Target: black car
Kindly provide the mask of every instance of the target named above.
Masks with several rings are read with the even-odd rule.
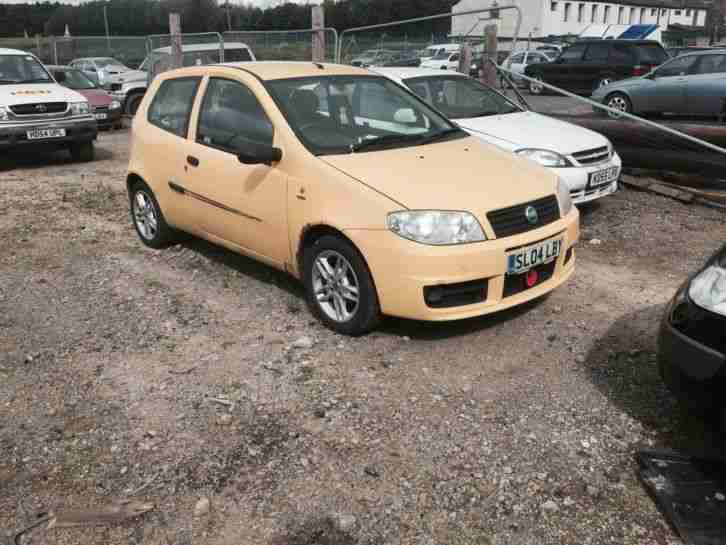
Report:
[[[726,403],[726,244],[700,270],[681,286],[667,308],[659,333],[658,363],[661,376],[670,390],[686,408],[707,416],[711,415],[721,420]]]
[[[564,89],[574,93],[590,95],[595,89],[617,80],[646,74],[669,58],[667,52],[658,42],[639,40],[589,40],[575,43],[566,49],[553,62],[533,64],[525,67],[525,75]],[[529,89],[532,94],[541,94],[544,90],[543,86],[535,82],[530,82]]]

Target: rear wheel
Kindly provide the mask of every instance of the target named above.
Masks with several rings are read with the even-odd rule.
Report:
[[[356,336],[369,332],[376,326],[380,318],[379,304],[375,287],[367,265],[355,247],[342,237],[331,235],[326,235],[317,239],[304,255],[304,280],[307,300],[313,314],[332,330],[342,334]]]
[[[543,81],[541,76],[537,75],[532,77],[536,81],[529,81],[529,90],[531,94],[536,95],[540,95],[544,93],[544,87],[542,84]]]
[[[95,156],[95,151],[93,142],[89,141],[90,142],[77,143],[71,144],[69,148],[70,153],[73,160],[79,162],[89,162],[93,160]]]
[[[628,97],[622,93],[617,92],[610,95],[605,99],[605,105],[612,109],[627,113],[632,113],[632,104]],[[613,118],[617,118],[621,117],[618,113],[608,112],[608,115]]]

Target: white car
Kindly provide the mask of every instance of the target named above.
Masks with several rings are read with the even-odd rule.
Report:
[[[460,52],[458,51],[452,52],[442,49],[439,53],[429,60],[422,61],[420,67],[422,68],[444,70],[451,70],[456,71],[459,66]]]
[[[90,57],[86,58],[73,59],[68,65],[82,71],[95,82],[102,87],[108,88],[112,83],[116,82],[121,74],[131,71],[131,68],[125,66],[122,62],[110,57]]]
[[[404,86],[443,113],[472,135],[515,154],[532,160],[552,170],[568,185],[573,201],[579,204],[597,199],[616,192],[621,169],[621,161],[608,139],[596,132],[524,109],[493,89],[463,74],[416,68],[376,68],[376,72]]]
[[[445,53],[452,54],[460,51],[461,45],[454,43],[449,43],[447,44],[439,44],[433,45],[426,47],[423,53],[420,57],[421,62],[423,63],[432,59],[438,55],[442,55]]]
[[[524,71],[527,65],[537,63],[544,63],[551,62],[552,58],[549,54],[549,51],[521,51],[509,55],[506,60],[502,63],[503,67],[517,74],[524,74]],[[510,78],[519,85],[525,81],[515,75],[510,75]]]

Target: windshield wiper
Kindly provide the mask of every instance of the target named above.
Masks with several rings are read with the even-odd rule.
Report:
[[[419,144],[427,144],[442,140],[456,134],[464,135],[468,134],[461,129],[457,128],[451,128],[440,131],[422,139]]]
[[[350,149],[354,152],[358,152],[363,150],[380,146],[393,145],[418,141],[423,137],[419,134],[409,134],[405,135],[389,134],[372,139],[368,139],[359,143],[351,145]]]

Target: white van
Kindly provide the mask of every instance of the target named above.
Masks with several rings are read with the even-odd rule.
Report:
[[[453,43],[447,44],[440,44],[428,46],[424,51],[422,56],[420,58],[421,62],[423,63],[432,59],[437,56],[441,56],[447,53],[449,54],[458,53],[460,49],[461,45]]]
[[[67,148],[75,160],[89,161],[93,159],[94,153],[93,143],[97,136],[97,123],[90,110],[88,101],[79,93],[58,84],[38,59],[30,53],[20,50],[0,48],[0,150],[26,147]]]

